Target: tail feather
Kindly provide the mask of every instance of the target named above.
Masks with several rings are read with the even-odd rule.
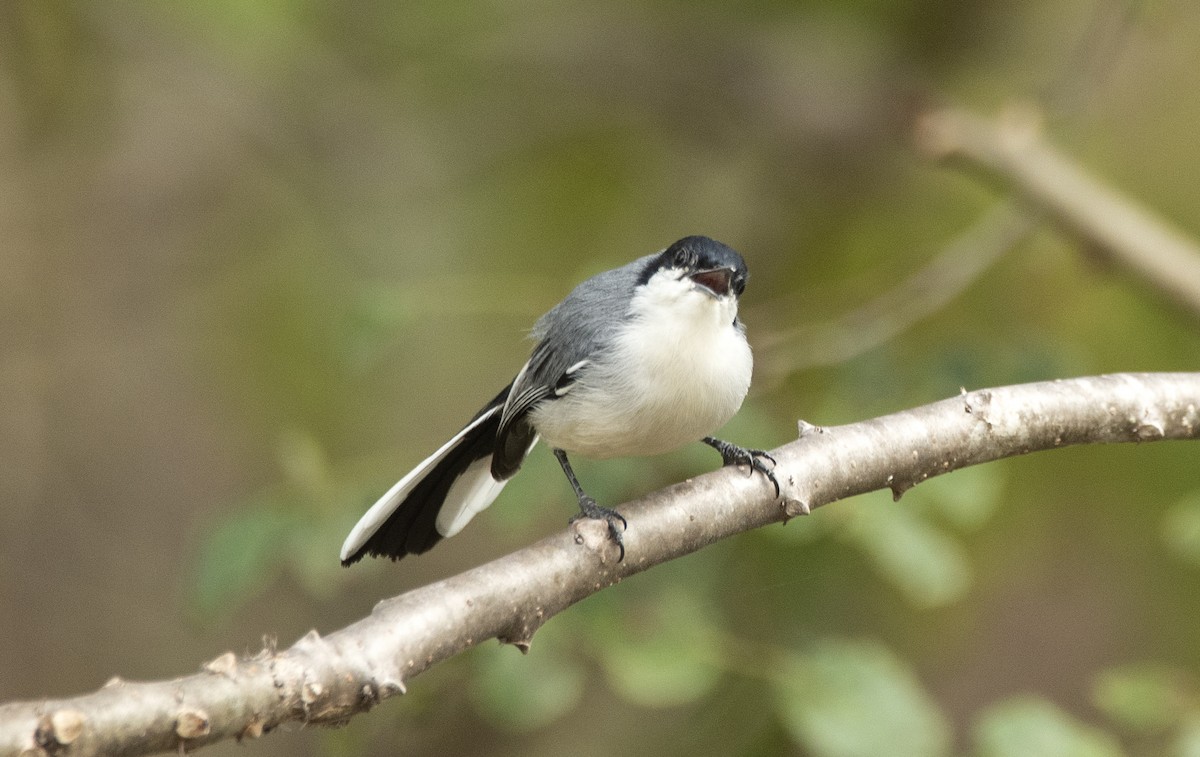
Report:
[[[341,550],[342,565],[349,565],[368,555],[400,559],[406,555],[426,552],[442,538],[454,535],[476,514],[486,508],[498,495],[505,482],[493,479],[490,472],[490,462],[495,446],[503,403],[508,393],[507,388],[466,427],[398,482],[365,513],[348,536]]]

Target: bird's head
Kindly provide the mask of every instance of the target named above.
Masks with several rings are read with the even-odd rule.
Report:
[[[639,283],[656,287],[669,285],[674,282],[689,282],[688,289],[715,299],[730,297],[736,300],[744,290],[748,276],[748,269],[741,255],[730,247],[705,236],[689,236],[679,240],[653,258],[644,270]]]

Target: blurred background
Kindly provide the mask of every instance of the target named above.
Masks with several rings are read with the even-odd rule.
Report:
[[[1015,100],[1039,106],[1050,139],[1087,169],[1192,235],[1200,234],[1199,5],[1181,0],[1154,2],[678,2],[335,2],[77,3],[14,1],[0,7],[0,701],[88,693],[114,675],[149,680],[188,674],[223,651],[257,652],[265,635],[286,646],[312,628],[327,634],[366,614],[377,600],[450,575],[563,528],[575,505],[551,455],[540,448],[496,504],[459,536],[420,558],[339,568],[336,554],[348,529],[381,492],[458,429],[525,361],[527,327],[581,279],[700,232],[739,248],[753,272],[742,310],[759,361],[752,396],[722,436],[766,449],[794,438],[797,418],[824,426],[852,422],[981,387],[1112,371],[1197,369],[1199,321],[1049,227],[982,264],[970,245],[954,265],[978,268],[961,292],[921,292],[847,320],[922,269],[1005,200],[1004,189],[960,169],[931,163],[911,146],[909,119],[929,103],[954,103],[990,117]],[[411,681],[409,692],[338,730],[289,727],[251,744],[206,747],[210,755],[623,754],[1200,754],[1200,482],[1195,444],[1072,448],[973,468],[918,486],[895,505],[885,492],[837,503],[791,523],[748,533],[622,583],[554,618],[526,655],[491,641]],[[611,505],[718,465],[713,451],[699,445],[662,458],[577,464],[591,494]]]

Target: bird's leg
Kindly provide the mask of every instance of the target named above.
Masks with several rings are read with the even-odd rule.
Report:
[[[781,489],[774,473],[775,460],[769,453],[763,450],[746,448],[709,436],[702,438],[702,442],[712,447],[720,453],[726,466],[731,465],[747,465],[751,476],[755,470],[761,473],[774,485],[776,497],[780,497]],[[769,460],[771,464],[770,468],[762,461]]]
[[[594,499],[589,496],[583,491],[571,466],[564,450],[555,448],[553,451],[561,466],[578,500],[580,514],[570,520],[574,521],[581,517],[602,520],[607,523],[610,537],[620,549],[619,562],[623,560],[625,554],[622,533],[627,526],[627,520],[615,510],[599,506]],[[616,528],[618,520],[621,525],[621,529]]]

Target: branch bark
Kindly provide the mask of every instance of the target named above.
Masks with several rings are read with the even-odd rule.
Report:
[[[960,110],[950,108],[924,114],[916,125],[916,137],[920,146],[934,158],[962,161],[999,179],[1023,195],[1032,205],[1044,210],[1062,227],[1090,245],[1106,261],[1131,272],[1195,316],[1200,318],[1200,246],[1150,211],[1098,181],[1041,138],[1039,114],[1030,109],[1014,109],[994,123]]]
[[[270,648],[246,659],[227,653],[204,665],[200,673],[168,681],[135,683],[114,679],[97,692],[69,699],[14,703],[0,706],[0,755],[138,755],[200,746],[229,738],[255,738],[283,723],[338,724],[401,692],[410,680],[437,663],[493,637],[527,650],[537,628],[566,607],[629,576],[737,533],[789,518],[845,497],[887,487],[897,496],[924,479],[970,465],[1067,445],[1200,438],[1200,373],[1170,374],[1117,374],[980,390],[907,411],[845,426],[822,428],[800,422],[800,439],[773,451],[784,492],[782,504],[762,477],[727,468],[674,485],[625,506],[627,559],[619,564],[603,523],[584,521],[529,547],[459,575],[379,603],[368,617],[322,638],[314,630],[283,652]]]

